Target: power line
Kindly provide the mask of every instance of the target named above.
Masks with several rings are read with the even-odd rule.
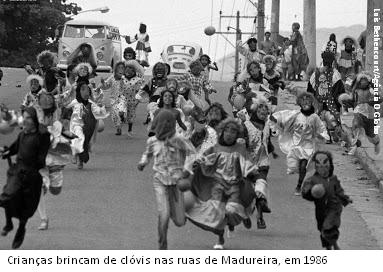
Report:
[[[213,1],[215,0],[211,0],[211,16],[210,25],[213,25],[213,8],[214,4]],[[208,51],[208,55],[210,55],[211,42],[211,38],[213,37],[209,36],[209,44]]]
[[[227,40],[225,43],[224,56],[222,67],[225,67],[224,66],[226,58],[227,42],[228,44]],[[231,16],[233,16],[234,9],[236,0],[234,0],[231,13]],[[223,75],[223,71],[224,69],[222,68],[221,76],[221,80],[222,82]],[[230,17],[229,21],[229,25],[230,25],[232,18]],[[228,39],[228,35],[226,35],[226,39]]]

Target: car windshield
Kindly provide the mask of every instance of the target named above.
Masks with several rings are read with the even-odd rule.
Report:
[[[93,26],[75,25],[67,25],[65,29],[64,36],[64,37],[71,38],[88,38],[101,39],[105,38],[105,27],[103,26],[97,26],[91,25]]]
[[[172,45],[167,48],[167,54],[169,55],[178,54],[182,54],[187,55],[192,57],[196,54],[196,50],[195,48],[191,46],[181,45]]]

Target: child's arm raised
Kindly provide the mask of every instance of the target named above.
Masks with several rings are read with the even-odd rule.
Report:
[[[217,63],[215,62],[214,61],[213,65],[209,65],[209,69],[213,70],[218,71]]]

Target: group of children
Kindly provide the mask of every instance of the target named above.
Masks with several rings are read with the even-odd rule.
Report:
[[[25,67],[29,75],[26,80],[26,86],[28,90],[23,100],[18,114],[14,113],[17,120],[16,124],[12,123],[12,119],[7,122],[10,127],[19,125],[23,129],[18,138],[10,147],[6,147],[2,151],[3,158],[9,158],[9,168],[7,176],[7,183],[1,195],[1,205],[5,208],[6,224],[0,235],[5,236],[13,229],[12,217],[18,218],[20,223],[13,242],[12,247],[17,248],[21,246],[25,235],[25,226],[29,218],[38,210],[41,220],[40,230],[48,229],[48,218],[46,208],[46,194],[48,190],[54,195],[60,194],[63,183],[63,168],[75,159],[79,169],[83,169],[83,164],[89,161],[89,153],[91,149],[91,140],[95,138],[98,129],[102,130],[102,119],[109,117],[102,102],[103,93],[90,82],[93,72],[92,66],[88,63],[82,63],[69,65],[66,76],[56,68],[56,59],[54,54],[46,50],[37,56],[37,60],[41,68],[37,72],[29,67]],[[10,159],[11,155],[17,155],[16,162],[12,163]]]
[[[13,243],[15,249],[22,244],[27,220],[38,208],[42,222],[40,230],[48,227],[44,196],[48,188],[53,195],[61,192],[63,178],[62,171],[74,155],[79,169],[88,161],[92,140],[108,114],[103,104],[103,90],[111,89],[111,116],[117,135],[121,135],[123,124],[128,122],[128,135],[131,135],[138,103],[148,103],[148,115],[145,123],[148,127],[148,138],[145,151],[137,167],[141,172],[153,157],[154,188],[159,216],[158,227],[160,249],[167,249],[167,230],[170,217],[178,227],[184,225],[187,219],[197,226],[218,235],[218,241],[213,248],[222,249],[224,244],[224,232],[227,226],[230,234],[242,222],[246,228],[252,228],[251,215],[256,209],[258,229],[265,229],[267,225],[262,214],[271,212],[269,203],[268,176],[273,158],[278,158],[270,138],[277,135],[280,149],[286,156],[288,174],[298,173],[298,178],[295,193],[315,202],[317,219],[323,247],[330,249],[339,249],[338,242],[341,206],[352,202],[344,193],[339,181],[335,175],[331,154],[318,150],[318,140],[330,140],[328,129],[318,114],[317,103],[333,116],[329,123],[339,127],[339,103],[347,99],[337,101],[343,90],[336,71],[330,65],[333,56],[323,53],[325,69],[318,69],[310,81],[308,91],[297,96],[298,110],[276,111],[278,103],[278,91],[284,88],[284,83],[276,68],[277,60],[273,55],[261,56],[256,48],[255,38],[248,40],[249,49],[242,48],[241,52],[249,58],[246,68],[230,91],[228,100],[233,107],[233,117],[229,117],[222,105],[211,101],[210,95],[215,91],[209,80],[209,69],[218,69],[215,63],[211,66],[210,58],[206,55],[190,63],[190,73],[170,78],[170,66],[160,62],[154,65],[152,78],[146,83],[143,77],[144,70],[141,64],[135,60],[135,50],[124,50],[124,60],[115,64],[113,74],[98,86],[92,83],[93,67],[87,62],[68,67],[66,80],[54,67],[54,57],[45,51],[38,59],[45,71],[51,71],[57,79],[51,90],[47,90],[47,79],[32,72],[27,79],[28,92],[22,104],[22,121],[23,129],[14,145],[2,151],[4,159],[17,154],[16,165],[11,163],[6,187],[0,197],[0,204],[6,210],[6,224],[1,234],[6,236],[13,228],[11,217],[16,217],[21,221]],[[369,124],[367,111],[372,99],[365,92],[370,94],[371,80],[366,74],[360,74],[355,81],[354,93],[358,103],[356,120],[363,124]],[[27,185],[25,172],[35,177],[33,195],[26,195],[22,187]],[[2,124],[14,124],[18,121],[2,106]],[[19,206],[21,196],[32,201],[28,208]],[[367,135],[375,145],[379,147],[379,139],[366,130]],[[306,174],[310,166],[315,166],[315,174],[306,180]],[[32,151],[34,145],[41,145],[40,152]]]

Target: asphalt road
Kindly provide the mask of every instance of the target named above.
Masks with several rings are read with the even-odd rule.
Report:
[[[57,196],[49,195],[47,201],[50,224],[48,231],[37,231],[40,221],[37,213],[28,223],[26,237],[22,249],[138,249],[157,249],[157,215],[152,184],[153,171],[149,165],[144,172],[139,172],[136,166],[144,149],[146,138],[146,129],[142,124],[146,116],[144,105],[140,105],[134,127],[134,138],[127,138],[125,127],[122,136],[115,136],[111,120],[107,119],[105,132],[100,133],[89,163],[81,170],[77,170],[75,165],[69,165],[64,172],[64,185],[62,193]],[[247,231],[242,225],[236,229],[234,237],[226,240],[226,249],[278,250],[297,249],[321,249],[319,234],[316,228],[313,203],[293,195],[297,176],[286,176],[285,158],[278,149],[281,158],[273,160],[269,178],[271,196],[270,201],[272,213],[265,216],[267,230],[256,230],[256,220],[253,216],[253,228]],[[341,235],[339,243],[343,249],[379,249],[379,238],[372,230],[372,225],[365,218],[362,210],[352,204],[344,209],[342,218]],[[211,249],[216,241],[215,236],[196,227],[189,222],[182,229],[170,224],[168,239],[170,249]],[[2,69],[5,73],[0,91],[0,102],[5,103],[12,109],[18,106],[24,93],[24,89],[15,87],[18,80],[24,87],[25,71]],[[212,99],[224,103],[228,110],[226,99],[230,83],[214,83],[218,93]],[[353,167],[347,170],[341,169],[336,173],[342,178],[348,176],[348,180],[354,178],[358,170]],[[0,249],[10,249],[14,231],[6,237],[0,237]],[[351,159],[345,160],[337,147],[329,147],[337,153],[335,160],[337,164],[351,164]],[[0,161],[0,186],[5,183],[7,161]],[[296,99],[292,96],[284,96],[281,100],[281,107],[291,107]],[[17,137],[15,132],[13,135],[0,136],[0,145],[8,144]],[[367,203],[377,206],[383,202],[375,196],[375,200]],[[5,220],[1,211],[0,226],[4,226]],[[360,189],[351,191],[357,198]]]

